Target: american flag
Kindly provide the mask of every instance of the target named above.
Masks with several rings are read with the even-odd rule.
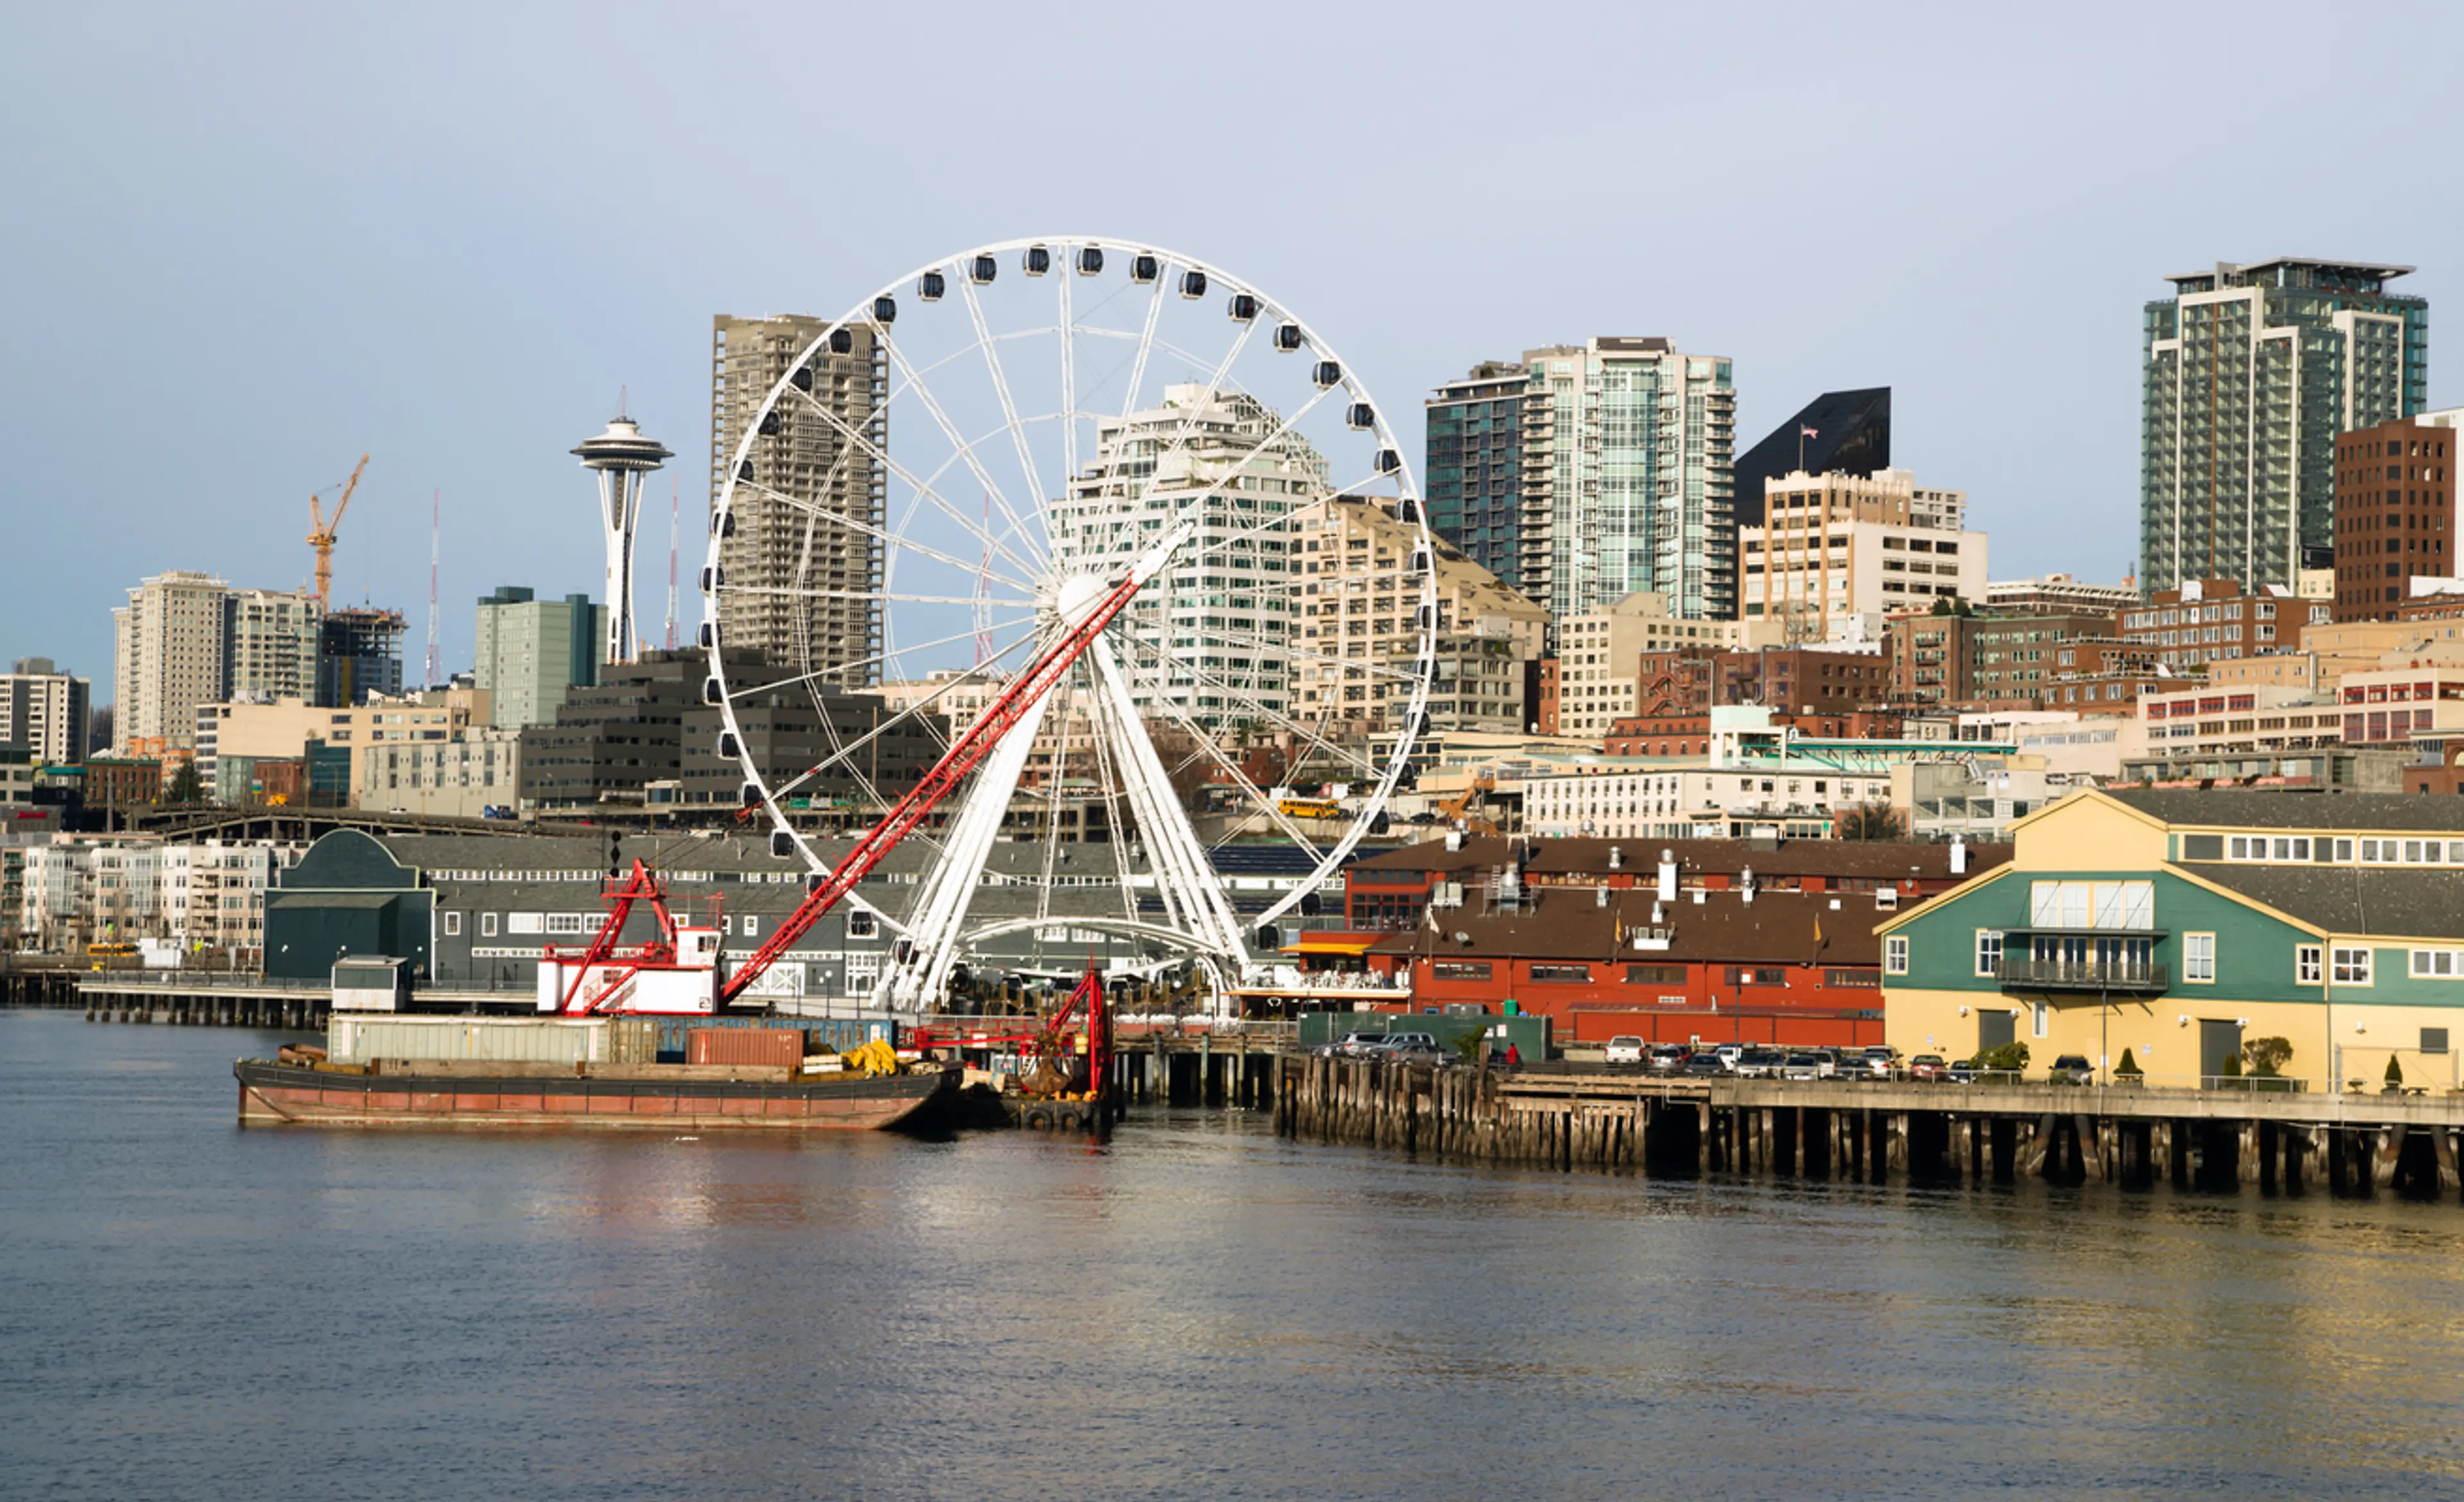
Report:
[[[1818,431],[1813,427],[1801,425],[1800,432],[1802,437],[1810,439],[1818,437]]]

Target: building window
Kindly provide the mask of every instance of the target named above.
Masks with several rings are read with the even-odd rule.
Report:
[[[2453,949],[2412,949],[2410,953],[2410,973],[2413,977],[2449,979],[2464,976],[2464,951]]]
[[[494,913],[481,914],[481,936],[487,938],[496,937],[498,930],[498,916]]]
[[[2449,1050],[2449,1029],[2445,1027],[2425,1027],[2420,1029],[2420,1051],[2426,1054],[2446,1054]]]
[[[544,926],[546,934],[561,936],[579,936],[586,931],[585,915],[578,913],[557,913],[545,915]]]
[[[2032,1004],[2032,1036],[2038,1039],[2046,1038],[2049,1032],[2050,1007],[2046,1002],[2039,1000]]]
[[[2335,947],[2331,955],[2332,977],[2335,983],[2364,986],[2371,985],[2371,950],[2365,947]]]
[[[2189,933],[2184,935],[2184,979],[2187,983],[2212,983],[2215,979],[2215,935],[2211,933]]]
[[[751,915],[745,915],[742,918],[741,932],[744,937],[749,938],[755,937],[758,931],[758,918]]]
[[[1905,975],[1909,973],[1909,939],[1904,936],[1888,936],[1885,940],[1884,972],[1890,975]]]
[[[461,913],[452,911],[443,914],[443,932],[450,937],[458,936],[461,932]]]
[[[2296,948],[2297,984],[2320,984],[2323,978],[2323,958],[2321,946],[2314,944],[2300,944]]]
[[[1591,980],[1588,964],[1558,964],[1535,963],[1530,966],[1529,977],[1533,983],[1586,983]]]
[[[1432,968],[1433,979],[1460,981],[1488,981],[1491,977],[1491,964],[1485,961],[1433,961]]]
[[[1975,930],[1975,956],[1974,974],[1981,978],[1991,978],[1998,976],[2004,949],[2004,939],[2001,930]]]

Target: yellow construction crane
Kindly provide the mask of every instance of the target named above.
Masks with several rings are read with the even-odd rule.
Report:
[[[320,610],[330,608],[330,586],[333,550],[341,520],[368,459],[364,453],[341,488],[341,492],[330,522],[324,517],[319,495],[311,496],[312,529],[306,541],[316,553],[315,594]]]

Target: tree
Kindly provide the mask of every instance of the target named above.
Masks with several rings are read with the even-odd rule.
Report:
[[[2144,1071],[2135,1059],[2133,1050],[2126,1046],[2124,1051],[2114,1071],[2115,1076],[2139,1076],[2144,1074]]]
[[[1906,825],[1901,815],[1887,804],[1869,803],[1850,807],[1841,813],[1836,826],[1837,837],[1845,841],[1863,842],[1897,842],[1906,839]]]
[[[181,806],[194,806],[205,801],[200,774],[193,761],[185,761],[177,767],[165,790],[165,802]]]
[[[2285,1064],[2289,1062],[2294,1053],[2294,1048],[2288,1039],[2281,1037],[2264,1037],[2246,1041],[2242,1046],[2241,1054],[2251,1075],[2269,1079],[2279,1076]]]
[[[2391,1052],[2383,1075],[2387,1093],[2392,1093],[2401,1089],[2404,1081],[2399,1059]]]
[[[1930,614],[1937,616],[1971,617],[1973,612],[1969,601],[1957,596],[1936,596]]]

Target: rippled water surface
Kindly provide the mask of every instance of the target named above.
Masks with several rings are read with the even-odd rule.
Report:
[[[2464,1494],[2464,1207],[2037,1190],[1937,1193],[1481,1171],[1276,1142],[1260,1117],[1194,1113],[1135,1121],[1106,1150],[1011,1133],[935,1144],[869,1135],[802,1140],[237,1131],[230,1057],[271,1049],[270,1034],[89,1025],[65,1014],[0,1013],[0,1494],[11,1498],[1452,1497]]]

